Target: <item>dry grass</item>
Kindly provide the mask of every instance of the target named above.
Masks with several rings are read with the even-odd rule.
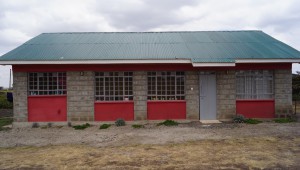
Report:
[[[214,140],[202,140],[191,142],[187,142],[176,144],[154,145],[143,145],[110,147],[100,147],[100,148],[84,145],[66,145],[35,147],[22,147],[0,148],[1,159],[0,160],[0,169],[159,169],[234,169],[279,168],[284,169],[288,168],[295,169],[300,169],[300,137],[250,137],[246,138],[238,138]]]

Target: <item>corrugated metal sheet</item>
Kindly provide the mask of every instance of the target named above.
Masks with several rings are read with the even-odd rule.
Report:
[[[111,33],[101,32],[79,33],[44,33],[32,39],[1,57],[0,61],[25,61],[86,60],[139,59],[190,59],[194,62],[233,62],[237,59],[300,59],[300,52],[293,48],[283,43],[260,31],[197,31],[195,32],[119,32]]]

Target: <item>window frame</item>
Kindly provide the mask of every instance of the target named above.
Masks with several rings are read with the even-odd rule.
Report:
[[[97,102],[114,102],[123,101],[133,101],[133,72],[131,71],[115,71],[113,72],[95,72],[94,75],[94,82],[95,80],[94,86],[95,90],[94,95],[94,100]]]
[[[274,98],[275,91],[274,84],[274,71],[272,70],[238,70],[240,71],[236,71],[236,99],[239,100],[273,100]],[[242,79],[239,80],[239,78],[244,78],[244,83],[243,81],[240,85],[239,83]],[[242,87],[238,87],[242,85],[244,86]],[[245,92],[240,92],[240,91],[244,91]]]
[[[27,80],[28,89],[27,92],[28,96],[57,96],[66,95],[67,93],[67,87],[66,72],[28,72],[27,75],[28,79]],[[52,75],[56,73],[56,76]]]
[[[148,72],[147,73],[147,99],[148,101],[155,100],[159,100],[163,101],[164,100],[168,101],[185,100],[185,80],[186,80],[184,71],[150,71]],[[158,81],[161,80],[163,81]]]

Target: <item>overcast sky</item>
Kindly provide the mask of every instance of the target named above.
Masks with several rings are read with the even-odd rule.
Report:
[[[48,1],[38,0],[0,0],[0,56],[15,48],[30,39],[44,32],[96,32],[107,31],[111,32],[116,31],[191,31],[214,30],[261,30],[274,37],[290,45],[300,51],[300,0],[228,0],[224,1],[216,0],[117,0],[55,0]],[[8,87],[9,72],[10,66],[0,66],[0,86]],[[300,70],[299,64],[293,66],[293,72]]]

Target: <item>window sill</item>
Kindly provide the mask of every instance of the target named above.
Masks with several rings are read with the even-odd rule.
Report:
[[[185,100],[147,100],[147,102],[152,103],[158,103],[162,102],[171,103],[182,103],[187,101]]]
[[[27,97],[32,98],[43,98],[56,97],[65,97],[68,95],[30,95]]]
[[[268,101],[273,101],[276,99],[236,99],[236,101],[249,102],[247,101],[252,102],[250,101],[261,102],[259,101],[263,102]]]
[[[131,103],[135,102],[132,100],[128,100],[130,101],[95,101],[95,103]]]

